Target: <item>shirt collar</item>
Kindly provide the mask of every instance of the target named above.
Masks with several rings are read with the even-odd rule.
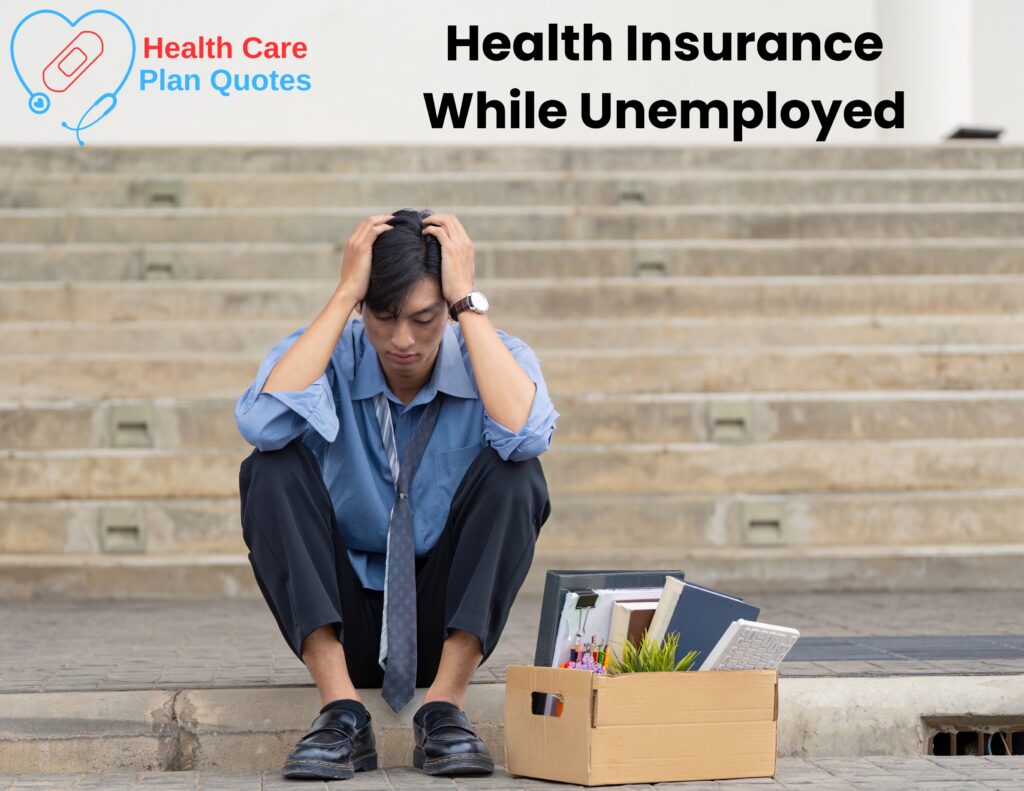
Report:
[[[447,323],[431,377],[407,407],[432,401],[438,391],[461,398],[478,398],[478,394],[468,376],[458,341],[452,324]],[[363,332],[362,339],[363,352],[354,374],[353,384],[350,391],[352,400],[370,398],[384,391],[391,398],[393,394],[387,384],[376,351]]]

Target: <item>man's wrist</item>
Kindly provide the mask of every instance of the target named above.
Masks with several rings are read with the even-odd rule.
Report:
[[[343,309],[347,309],[349,314],[354,310],[359,301],[350,291],[339,286],[332,295],[331,302]]]
[[[475,286],[471,283],[467,285],[452,289],[453,297],[452,299],[448,300],[450,305],[453,305],[464,298],[470,293],[475,290]]]
[[[463,310],[456,316],[455,321],[460,322],[466,317],[474,317],[469,320],[471,321],[475,319],[475,318],[486,319],[488,314],[484,313],[478,313],[472,310]]]
[[[473,312],[480,314],[485,313],[489,310],[489,304],[485,295],[475,289],[471,289],[465,296],[449,304],[449,317],[453,320],[459,320],[464,313]]]

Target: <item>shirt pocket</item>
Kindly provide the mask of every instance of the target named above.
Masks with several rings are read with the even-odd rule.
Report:
[[[444,517],[447,518],[453,498],[466,471],[476,457],[485,448],[481,441],[471,445],[438,453],[434,460],[438,494],[441,500],[440,504]]]

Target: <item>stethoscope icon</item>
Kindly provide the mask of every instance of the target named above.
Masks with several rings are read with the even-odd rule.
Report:
[[[117,95],[126,83],[134,63],[136,52],[136,44],[134,34],[124,19],[116,13],[104,10],[94,10],[82,15],[73,21],[59,11],[41,10],[32,13],[23,18],[13,31],[10,42],[11,63],[18,79],[29,95],[29,109],[33,114],[42,115],[49,111],[52,101],[48,93],[32,89],[22,74],[17,64],[14,45],[18,32],[27,21],[40,14],[51,14],[64,20],[72,29],[87,17],[100,14],[112,17],[122,24],[128,33],[131,43],[131,57],[123,78],[112,92],[102,94],[83,114],[75,126],[62,121],[60,126],[74,132],[79,146],[85,146],[80,133],[94,126],[109,114],[117,105]],[[95,63],[104,52],[103,39],[94,31],[83,30],[61,49],[42,71],[41,82],[51,93],[63,93]]]

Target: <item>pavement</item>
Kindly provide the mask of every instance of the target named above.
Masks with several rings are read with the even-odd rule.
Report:
[[[878,757],[854,759],[779,758],[775,777],[708,782],[642,784],[599,787],[632,791],[683,789],[690,791],[740,791],[750,789],[796,789],[800,791],[896,791],[1024,791],[1024,757],[903,758]],[[0,791],[31,788],[52,791],[260,791],[301,788],[317,791],[328,788],[342,788],[351,791],[422,791],[426,789],[479,789],[489,791],[551,789],[555,791],[576,791],[584,787],[511,776],[500,767],[490,776],[433,779],[414,769],[403,767],[360,773],[350,780],[324,782],[287,780],[274,771],[254,772],[211,772],[191,771],[169,772],[73,773],[0,777]]]
[[[0,602],[4,639],[0,646],[0,732],[0,789],[271,789],[288,784],[274,767],[315,713],[316,692],[305,666],[290,651],[263,599],[239,598],[211,600],[117,600]],[[1014,590],[936,593],[741,593],[762,609],[760,621],[798,627],[803,636],[781,670],[787,718],[780,721],[778,765],[776,778],[656,785],[692,789],[789,788],[816,789],[923,789],[1024,791],[1024,757],[926,756],[918,738],[919,710],[989,711],[1015,721],[1024,669],[1024,628],[1020,616],[1021,593]],[[520,596],[493,655],[477,672],[469,695],[491,742],[500,743],[502,685],[507,664],[532,664],[540,610],[540,598]],[[354,791],[474,787],[485,790],[577,787],[508,775],[502,768],[489,777],[438,779],[392,761],[380,770],[344,782]],[[196,721],[182,732],[151,719],[170,697],[177,717],[197,706]],[[407,722],[385,718],[379,725],[395,756],[406,756]],[[855,722],[829,714],[855,700],[859,714]],[[107,718],[78,729],[61,726],[83,716]],[[187,763],[193,744],[202,761]],[[265,733],[249,730],[261,721],[269,723]]]
[[[207,600],[107,600],[67,602],[41,600],[0,603],[0,619],[6,634],[19,636],[0,645],[0,693],[164,689],[178,685],[190,689],[313,685],[307,670],[288,647],[263,599],[246,598]],[[1018,591],[950,592],[942,593],[743,593],[745,599],[762,608],[760,621],[796,627],[802,637],[779,672],[783,676],[995,675],[1024,673],[1024,620],[1020,617],[1023,595]],[[499,644],[486,664],[477,669],[473,684],[503,683],[506,664],[532,664],[540,611],[540,598],[520,596],[515,602]]]

